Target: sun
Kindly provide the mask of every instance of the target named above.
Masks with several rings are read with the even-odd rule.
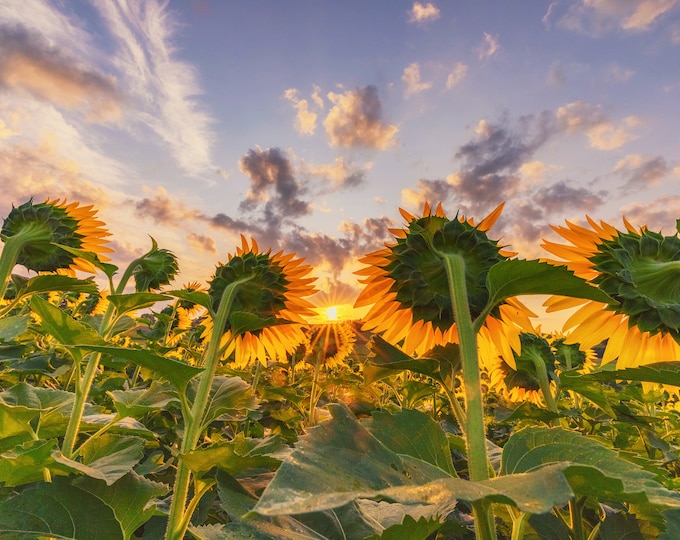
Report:
[[[337,321],[339,317],[338,310],[338,306],[330,306],[325,309],[324,317],[330,322],[331,321]]]

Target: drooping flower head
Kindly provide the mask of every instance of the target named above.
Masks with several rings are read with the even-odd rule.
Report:
[[[512,351],[510,356],[499,350],[494,356],[481,358],[489,374],[491,388],[509,401],[514,403],[527,401],[540,406],[544,403],[545,397],[541,389],[541,372],[547,376],[551,389],[554,389],[556,362],[553,350],[545,336],[535,333],[521,332],[520,337],[520,348],[516,351]]]
[[[680,359],[680,239],[677,235],[665,236],[648,230],[646,226],[636,228],[624,219],[625,231],[621,231],[602,221],[598,223],[587,216],[588,228],[567,221],[565,226],[552,227],[568,244],[544,241],[542,247],[560,259],[548,261],[559,264],[565,264],[579,276],[588,280],[605,292],[617,302],[608,304],[575,298],[551,297],[546,303],[549,312],[569,308],[577,308],[565,323],[565,330],[573,328],[566,343],[579,342],[587,347],[593,347],[607,339],[602,361],[606,363],[616,359],[618,368],[632,367],[654,362]]]
[[[48,201],[34,204],[32,200],[12,209],[4,221],[0,233],[2,240],[6,241],[13,237],[20,238],[22,244],[17,254],[16,263],[36,272],[46,272],[65,271],[72,274],[76,269],[95,274],[96,270],[91,263],[70,253],[53,244],[58,244],[95,253],[102,262],[110,260],[104,254],[114,251],[105,245],[110,234],[104,227],[104,223],[96,219],[96,210],[91,206],[81,206],[76,202],[68,203],[58,200]]]
[[[289,322],[282,324],[275,324],[259,329],[240,333],[232,337],[232,327],[228,320],[223,331],[224,339],[234,338],[225,354],[235,353],[235,367],[244,367],[256,360],[265,365],[268,360],[284,362],[286,358],[306,338],[303,329],[304,317],[314,315],[313,306],[306,298],[316,292],[313,286],[314,278],[308,277],[312,268],[291,254],[260,252],[257,243],[252,238],[250,244],[242,234],[242,244],[234,256],[230,255],[228,263],[218,265],[208,289],[214,311],[218,309],[223,293],[228,285],[244,278],[251,278],[237,287],[230,313],[246,313],[264,319],[281,319]]]
[[[172,252],[166,249],[158,248],[157,242],[152,238],[152,249],[134,262],[133,275],[135,282],[135,288],[137,292],[146,292],[160,289],[165,285],[169,284],[175,277],[179,269],[176,255]]]
[[[384,340],[400,345],[407,354],[426,352],[437,345],[458,341],[446,267],[439,253],[457,254],[464,258],[466,271],[466,285],[471,316],[473,320],[483,312],[489,300],[486,279],[491,267],[512,254],[503,252],[497,241],[489,239],[486,233],[500,215],[503,205],[499,206],[475,227],[473,220],[458,216],[452,220],[447,218],[440,204],[433,212],[427,203],[420,218],[401,209],[402,216],[408,221],[408,228],[390,230],[396,237],[396,242],[359,260],[368,266],[356,272],[365,286],[354,307],[373,306],[365,317],[364,329],[383,334]],[[511,300],[494,309],[487,320],[509,318],[526,323],[531,313],[515,300]]]

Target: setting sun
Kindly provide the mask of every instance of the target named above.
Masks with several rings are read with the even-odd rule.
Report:
[[[328,321],[337,321],[338,319],[338,306],[332,306],[325,309],[325,316]]]

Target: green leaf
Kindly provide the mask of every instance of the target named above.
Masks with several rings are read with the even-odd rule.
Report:
[[[493,306],[497,305],[507,298],[523,295],[545,294],[566,296],[587,299],[609,304],[615,302],[611,297],[596,287],[590,285],[583,279],[578,277],[564,265],[558,266],[535,260],[510,259],[501,261],[490,268],[487,278],[487,286],[489,293],[489,300],[488,305]]]
[[[51,455],[57,446],[57,440],[32,440],[20,445],[0,454],[0,484],[7,487],[14,487],[44,480],[43,468],[50,468],[55,462]]]
[[[171,297],[167,295],[147,292],[137,292],[139,293],[122,294],[108,295],[107,300],[113,305],[114,305],[119,315],[135,310],[143,309],[152,306],[157,303],[162,301],[171,300]]]
[[[394,414],[390,414],[384,411],[374,411],[372,415],[373,419],[364,423],[366,428],[389,449],[401,455],[408,455],[419,459],[441,469],[452,476],[457,476],[453,465],[447,437],[439,425],[428,415],[417,410],[404,409]]]
[[[96,253],[60,244],[55,243],[53,244],[77,257],[87,261],[97,268],[101,269],[109,278],[112,278],[119,268],[112,264],[101,262]]]
[[[183,391],[190,379],[202,372],[203,370],[172,358],[159,356],[147,350],[122,348],[110,346],[86,345],[76,347],[88,350],[110,355],[117,358],[121,358],[133,363],[149,369],[156,373],[175,386],[178,390]]]
[[[643,534],[640,528],[640,524],[634,515],[618,513],[614,513],[607,516],[600,526],[598,533],[598,540],[652,540],[648,536]],[[659,537],[656,534],[653,538]]]
[[[605,388],[591,377],[582,374],[574,370],[560,373],[559,377],[560,383],[560,387],[565,390],[571,390],[585,397],[594,403],[613,418],[618,418],[611,404],[618,402],[617,393],[612,389]]]
[[[602,371],[585,374],[580,377],[585,381],[613,381],[622,380],[648,382],[664,384],[675,386],[680,386],[680,359],[654,363],[632,368],[628,368],[620,370]]]
[[[128,390],[116,390],[107,392],[113,402],[115,409],[121,417],[133,417],[138,418],[149,412],[168,409],[170,405],[179,404],[180,401],[173,387],[160,384],[154,380],[148,388],[135,388]]]
[[[398,348],[388,342],[378,335],[374,335],[371,339],[369,346],[371,352],[368,358],[369,363],[381,369],[383,371],[375,371],[367,373],[367,382],[373,382],[379,379],[384,370],[396,371],[400,372],[406,370],[429,376],[437,380],[441,380],[439,372],[440,365],[436,360],[428,359],[415,359],[405,353]]]
[[[23,490],[20,494],[0,502],[0,538],[33,539],[43,536],[72,540],[91,539],[113,540],[124,539],[123,531],[111,507],[94,495],[69,483],[66,479],[56,477],[52,483],[40,483]]]
[[[105,345],[106,341],[102,339],[100,335],[91,328],[80,323],[63,310],[62,310],[38,296],[32,296],[30,303],[31,309],[37,313],[41,319],[41,327],[56,339],[61,345]]]
[[[230,328],[233,335],[237,335],[247,332],[252,332],[277,325],[296,324],[289,320],[272,317],[261,317],[252,313],[246,312],[234,312],[229,317]]]
[[[139,475],[134,472],[130,472],[109,486],[105,482],[86,477],[79,478],[74,481],[74,485],[104,502],[112,509],[121,528],[125,539],[133,538],[134,532],[154,515],[156,506],[156,499],[168,493],[168,487],[163,484],[154,482]]]
[[[591,495],[599,499],[643,503],[649,502],[654,505],[673,508],[680,507],[680,494],[667,489],[654,479],[655,475],[645,470],[640,466],[620,457],[617,451],[608,448],[598,441],[584,436],[579,433],[558,428],[528,427],[512,435],[505,444],[502,459],[501,474],[523,473],[530,471],[539,472],[549,466],[562,465],[566,479],[576,495]]]
[[[240,472],[244,472],[250,469],[259,469],[273,471],[277,469],[282,461],[273,455],[281,452],[287,447],[285,441],[278,435],[262,439],[256,438],[247,438],[240,432],[233,440],[220,442],[184,454],[180,457],[194,473],[201,476],[216,467],[233,475]]]
[[[27,330],[30,319],[29,315],[17,315],[15,316],[10,316],[0,319],[0,342],[5,341],[11,341]]]
[[[206,427],[223,414],[235,414],[247,410],[256,410],[257,406],[257,401],[250,385],[238,377],[215,376],[212,383],[208,401],[202,421],[203,426]],[[193,401],[199,382],[198,380],[193,380],[187,393],[190,400]]]
[[[130,471],[143,458],[144,440],[138,437],[117,435],[106,433],[88,441],[78,452],[82,457],[85,465],[100,472],[107,485],[111,485]]]
[[[192,303],[204,307],[210,312],[212,311],[210,295],[205,292],[198,291],[176,290],[166,291],[163,293]]]
[[[556,505],[564,504],[574,495],[563,474],[564,464],[559,464],[543,467],[540,471],[494,478],[483,482],[473,482],[451,477],[439,468],[407,455],[399,455],[387,448],[351,416],[347,408],[339,404],[329,404],[332,419],[319,424],[302,437],[290,457],[285,460],[255,506],[253,512],[269,516],[304,513],[339,507],[357,499],[382,497],[404,504],[430,505],[449,508],[457,500],[476,501],[485,500],[513,504],[523,511],[533,513],[546,512]]]
[[[365,540],[401,540],[405,539],[414,540],[426,540],[441,527],[441,523],[436,520],[427,519],[422,516],[418,521],[407,515],[402,523],[390,526],[379,535],[370,536]]]
[[[17,290],[17,300],[32,295],[57,291],[78,292],[82,293],[97,294],[99,291],[97,286],[92,277],[84,280],[62,275],[52,274],[47,275],[40,275],[33,277]]]

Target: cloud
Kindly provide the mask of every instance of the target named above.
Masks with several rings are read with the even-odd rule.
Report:
[[[431,2],[424,4],[420,2],[415,2],[409,12],[409,22],[420,24],[424,24],[435,20],[440,17],[440,10]]]
[[[342,157],[338,157],[332,164],[323,165],[313,168],[312,173],[317,176],[321,176],[330,180],[334,190],[357,187],[364,184],[366,170],[372,168],[370,163],[363,170],[355,168]]]
[[[538,189],[532,198],[535,202],[542,210],[544,216],[550,214],[561,214],[566,210],[577,208],[591,213],[605,202],[606,192],[595,192],[583,187],[573,187],[564,181],[560,181],[552,185]]]
[[[625,2],[617,0],[581,0],[572,4],[564,15],[559,18],[558,24],[567,29],[595,36],[614,29],[639,32],[649,30],[660,19],[671,12],[680,4],[680,0],[633,0]]]
[[[206,253],[212,255],[216,254],[217,252],[216,244],[214,239],[210,237],[193,233],[191,233],[186,236],[188,242],[191,247],[200,253]]]
[[[678,219],[677,208],[680,208],[680,196],[663,196],[665,197],[646,203],[635,202],[621,207],[622,215],[626,217],[633,225],[638,226],[647,225],[652,230],[657,231],[661,230],[666,235],[674,235],[676,232],[676,220]]]
[[[24,28],[0,26],[0,87],[16,92],[25,91],[36,99],[46,101],[62,108],[85,111],[85,120],[92,122],[115,122],[121,118],[121,97],[118,92],[114,78],[82,66],[73,58],[65,55],[44,37],[38,34],[29,32]]]
[[[552,64],[548,73],[547,79],[547,83],[552,86],[557,87],[562,86],[566,81],[566,76],[563,65],[558,60]]]
[[[623,189],[627,191],[644,189],[653,186],[657,185],[667,176],[674,174],[674,172],[662,156],[656,156],[651,158],[647,158],[638,154],[631,154],[619,161],[614,168],[614,172],[621,176],[625,181]]]
[[[280,149],[276,148],[263,149],[259,148],[249,150],[239,161],[240,170],[250,178],[251,186],[246,195],[246,199],[241,202],[240,208],[244,210],[251,210],[259,204],[264,202],[265,215],[270,218],[276,217],[276,221],[272,225],[281,220],[299,217],[306,215],[310,212],[309,204],[298,197],[304,192],[296,180],[292,164]]]
[[[372,149],[385,149],[395,144],[394,137],[398,130],[397,126],[385,122],[382,116],[382,106],[375,86],[370,85],[340,94],[331,92],[326,96],[334,104],[323,123],[330,140],[331,146],[350,147],[362,147]]]
[[[317,114],[309,110],[309,102],[305,99],[299,99],[297,96],[297,90],[292,88],[286,90],[284,93],[284,98],[291,102],[297,111],[295,126],[295,129],[302,135],[313,135],[316,129]]]
[[[446,84],[446,89],[449,90],[458,84],[464,79],[466,75],[468,70],[468,66],[461,62],[457,62],[452,71],[448,74]]]
[[[198,175],[216,168],[211,162],[211,152],[215,137],[211,129],[213,119],[201,109],[196,97],[202,93],[195,70],[192,66],[175,58],[175,50],[172,44],[176,23],[166,4],[151,0],[143,3],[135,2],[123,3],[99,2],[95,4],[104,19],[106,25],[117,41],[118,49],[115,53],[113,62],[123,74],[128,93],[136,98],[138,120],[149,126],[168,146],[177,164],[189,175]]]
[[[484,35],[484,42],[479,48],[479,59],[482,60],[487,59],[491,57],[496,54],[499,48],[498,36],[493,36],[485,32]]]
[[[639,117],[631,116],[623,119],[619,126],[609,122],[600,123],[591,127],[587,132],[591,147],[601,150],[611,150],[616,149],[638,137],[629,131],[643,123]]]
[[[432,88],[432,82],[421,82],[420,67],[418,63],[414,62],[405,68],[401,79],[404,83],[406,87],[405,92],[405,98]]]
[[[185,220],[190,219],[195,219],[201,216],[200,212],[187,206],[180,200],[169,195],[166,189],[159,186],[154,196],[143,198],[135,202],[129,201],[133,206],[138,216],[145,218],[150,218],[157,223],[169,227],[182,227]]]

